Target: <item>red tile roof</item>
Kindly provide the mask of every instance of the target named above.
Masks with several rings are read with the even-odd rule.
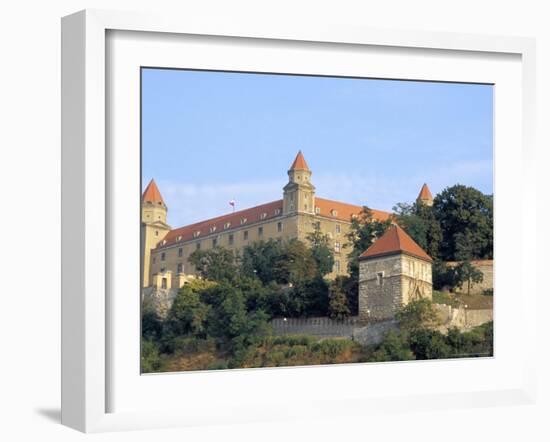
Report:
[[[433,197],[426,183],[424,183],[419,194],[417,199],[424,200],[433,200]]]
[[[181,242],[185,242],[195,239],[200,239],[215,233],[219,234],[237,227],[243,227],[257,222],[271,219],[282,215],[283,204],[283,200],[278,200],[272,202],[224,215],[175,229],[169,232],[157,247],[166,247]],[[363,207],[315,197],[316,205],[320,209],[318,215],[345,221],[350,222],[352,215],[358,215],[362,210]],[[387,220],[391,215],[390,213],[377,210],[372,210],[374,218],[380,221]]]
[[[300,169],[301,170],[310,170],[300,149],[293,163],[290,168],[290,170]]]
[[[371,258],[398,253],[405,253],[427,261],[432,263],[432,258],[400,227],[394,224],[364,252],[360,255],[359,259]]]
[[[160,203],[165,204],[159,190],[153,178],[151,180],[144,191],[142,197],[142,202],[147,202]]]
[[[320,208],[318,215],[336,218],[341,220],[350,222],[353,215],[359,215],[362,210],[362,206],[359,206],[345,203],[316,197],[315,200],[316,207]],[[372,209],[371,210],[373,214],[373,218],[379,221],[385,221],[392,215],[388,212]]]
[[[243,227],[247,225],[277,217],[282,215],[283,201],[279,200],[260,205],[203,221],[172,230],[164,238],[156,247],[166,247],[179,242],[185,242],[194,239],[199,239],[215,233],[222,233],[226,230],[230,230],[236,227]]]

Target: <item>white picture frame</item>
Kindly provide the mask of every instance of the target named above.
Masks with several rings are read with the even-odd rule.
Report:
[[[113,212],[109,168],[106,125],[108,117],[106,72],[108,52],[106,38],[108,32],[151,32],[164,35],[217,36],[221,38],[243,38],[286,43],[331,44],[375,47],[382,51],[392,48],[437,50],[442,52],[470,53],[481,59],[490,54],[503,54],[517,57],[521,63],[520,112],[516,126],[521,128],[517,154],[521,160],[524,186],[517,190],[521,203],[519,238],[517,251],[521,257],[519,273],[524,277],[528,272],[524,256],[536,254],[536,241],[527,221],[535,218],[536,194],[532,170],[535,145],[534,121],[535,97],[535,41],[525,38],[367,29],[330,25],[309,25],[298,27],[282,24],[236,22],[220,23],[189,17],[179,18],[120,12],[88,10],[65,17],[62,22],[62,359],[62,423],[85,432],[256,421],[302,417],[349,414],[367,415],[379,409],[392,412],[411,408],[433,409],[495,405],[505,403],[530,403],[534,402],[536,361],[533,336],[536,325],[527,319],[536,306],[536,289],[534,279],[521,277],[521,314],[515,320],[521,324],[525,345],[518,357],[517,378],[497,388],[464,387],[460,392],[438,392],[436,388],[420,396],[417,392],[371,396],[360,391],[352,395],[342,391],[324,400],[314,397],[294,405],[275,401],[261,406],[250,397],[239,402],[225,414],[212,404],[208,413],[199,406],[194,410],[171,406],[131,410],[113,410],[109,403],[109,394],[114,387],[110,375],[114,358],[109,338],[114,319],[108,298],[111,230]],[[229,380],[237,386],[247,375],[242,369],[215,375],[190,373],[183,375],[203,384],[214,383],[220,389]],[[256,389],[281,372],[288,378],[303,376],[306,369],[254,370]],[[462,369],[461,361],[436,361],[419,365],[417,370],[433,370],[435,364],[444,369]],[[346,372],[352,377],[360,376],[366,365],[353,364]],[[368,370],[400,372],[395,365],[379,365]],[[334,372],[335,367],[315,367],[327,373]],[[169,375],[174,382],[179,375]]]

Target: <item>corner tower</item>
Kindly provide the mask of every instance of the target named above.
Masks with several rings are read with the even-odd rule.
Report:
[[[430,190],[427,185],[428,184],[424,183],[418,196],[416,200],[418,204],[423,204],[427,206],[433,206],[433,197]]]
[[[153,178],[147,186],[142,196],[141,205],[141,245],[142,267],[142,287],[149,287],[151,280],[151,251],[157,244],[172,228],[166,223],[167,217],[167,207]]]
[[[311,177],[312,173],[307,164],[301,151],[299,151],[293,163],[288,171],[289,181],[284,188],[283,207],[283,214],[303,213],[314,214],[315,208],[315,188],[311,182]]]
[[[422,298],[432,299],[432,259],[399,225],[391,225],[384,234],[359,256],[359,317],[364,322],[392,319],[400,308],[412,301]]]

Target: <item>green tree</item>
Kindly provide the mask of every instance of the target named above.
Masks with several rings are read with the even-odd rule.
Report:
[[[243,248],[242,253],[240,267],[242,275],[250,277],[258,277],[265,285],[276,280],[275,264],[281,260],[282,249],[282,245],[270,238],[268,241],[263,241],[255,242]]]
[[[149,373],[158,372],[162,371],[162,359],[160,353],[159,346],[153,341],[149,339],[141,339],[141,353],[140,357],[141,365],[141,373]]]
[[[396,315],[396,319],[399,321],[401,330],[405,332],[412,333],[421,329],[430,329],[440,325],[440,320],[436,311],[433,306],[432,302],[426,298],[421,298],[421,299],[410,302],[399,310]]]
[[[235,257],[232,251],[229,250],[222,247],[216,247],[209,250],[195,250],[189,257],[189,262],[194,265],[198,274],[203,278],[213,281],[231,281],[235,279],[237,273],[237,269],[235,263]]]
[[[409,339],[411,350],[414,352],[416,359],[422,360],[427,359],[440,359],[452,356],[452,349],[447,342],[445,335],[444,335],[438,331],[425,328],[417,329],[412,332]]]
[[[409,343],[405,335],[391,329],[385,336],[383,340],[376,350],[372,355],[372,362],[398,361],[412,360],[416,358],[411,350]]]
[[[307,239],[309,240],[313,258],[317,264],[317,271],[320,276],[324,276],[332,271],[334,264],[334,257],[333,250],[330,245],[330,239],[328,235],[322,233],[319,225],[315,225],[315,231],[307,235]]]
[[[297,239],[292,239],[283,245],[279,259],[274,264],[274,271],[276,276],[276,280],[281,283],[289,283],[293,285],[297,285],[303,284],[312,279],[318,273],[317,264],[312,253],[311,249],[307,247],[305,243]]]
[[[351,315],[351,311],[348,305],[348,300],[346,294],[343,289],[342,284],[340,284],[340,281],[333,281],[330,286],[329,297],[328,313],[330,318],[337,319],[343,319]]]
[[[196,337],[206,337],[206,322],[211,308],[201,300],[200,292],[197,292],[192,285],[184,285],[178,292],[174,300],[171,308],[167,316],[165,326],[165,333],[167,340],[178,336],[187,335],[192,335]]]
[[[493,259],[493,195],[484,195],[475,188],[457,184],[444,190],[435,197],[433,208],[435,216],[441,226],[442,236],[440,251],[440,257],[445,260],[453,260],[462,261],[476,258]]]
[[[443,235],[440,224],[435,215],[433,207],[420,203],[409,204],[405,203],[399,203],[393,209],[398,223],[432,258],[437,259],[439,256],[439,251]]]
[[[467,294],[470,295],[472,283],[481,283],[484,277],[482,272],[474,266],[468,261],[464,261],[459,264],[455,269],[455,286],[463,286],[465,283],[467,287]]]

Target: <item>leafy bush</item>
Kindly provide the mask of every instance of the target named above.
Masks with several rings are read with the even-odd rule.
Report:
[[[158,344],[151,340],[142,339],[141,344],[141,373],[150,373],[162,371],[162,360]]]

